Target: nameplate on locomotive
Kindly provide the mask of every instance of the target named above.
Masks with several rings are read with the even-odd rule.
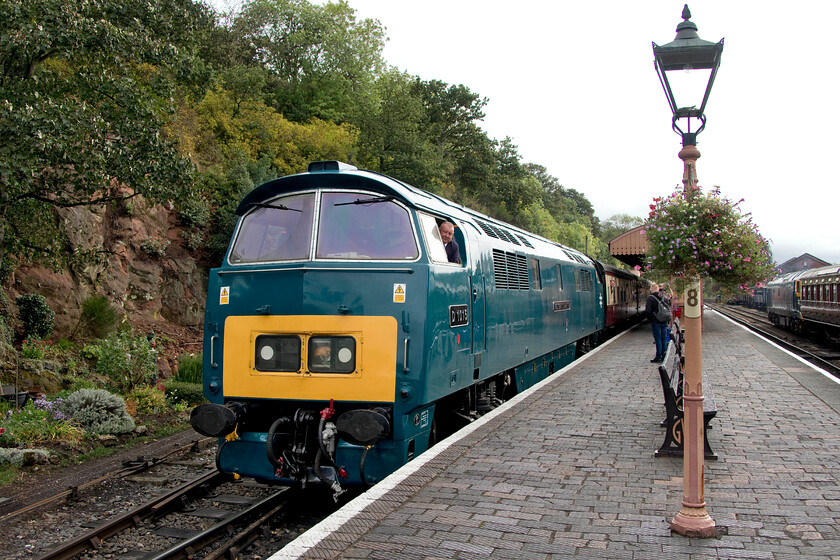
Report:
[[[469,310],[468,305],[453,305],[449,307],[449,321],[450,327],[466,326],[469,322]]]
[[[553,312],[568,311],[570,308],[570,303],[569,299],[564,301],[553,301]]]

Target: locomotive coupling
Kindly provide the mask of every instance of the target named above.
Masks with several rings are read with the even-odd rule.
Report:
[[[223,437],[234,431],[238,422],[238,418],[243,411],[244,406],[240,403],[229,403],[225,406],[213,403],[207,403],[195,407],[191,412],[190,419],[190,423],[195,431],[205,436],[212,437]]]

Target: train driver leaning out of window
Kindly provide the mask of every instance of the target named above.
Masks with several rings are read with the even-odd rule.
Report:
[[[448,261],[452,263],[461,264],[461,261],[458,243],[453,239],[454,233],[454,225],[447,220],[439,225],[439,231],[445,248]]]

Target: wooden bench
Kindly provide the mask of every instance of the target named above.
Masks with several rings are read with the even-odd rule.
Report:
[[[682,354],[682,333],[678,330],[676,336],[672,335],[672,340],[669,344],[665,359],[658,369],[665,399],[666,417],[662,424],[666,429],[664,442],[655,453],[655,457],[668,456],[683,457],[683,444],[684,440],[682,399],[683,395],[683,374],[684,358]],[[705,377],[703,383],[704,399],[703,404],[704,426],[704,454],[706,459],[716,460],[719,456],[711,449],[708,438],[709,423],[716,415],[717,411],[714,396],[709,379]]]

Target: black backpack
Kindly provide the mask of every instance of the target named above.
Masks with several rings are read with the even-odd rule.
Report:
[[[671,318],[671,311],[668,305],[663,302],[658,296],[654,296],[657,302],[657,310],[654,317],[657,322],[663,323],[670,322]]]

